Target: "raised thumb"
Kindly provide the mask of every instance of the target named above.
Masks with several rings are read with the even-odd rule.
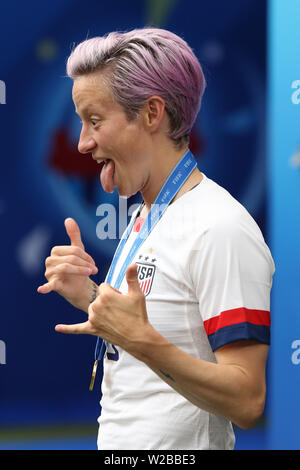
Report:
[[[81,239],[81,235],[79,227],[75,220],[71,218],[67,218],[64,222],[67,234],[68,234],[70,241],[72,246],[76,246],[81,248],[84,249],[84,246]]]
[[[136,264],[132,264],[127,268],[126,273],[126,279],[128,286],[128,293],[139,294],[142,292],[139,285],[138,278],[137,266]]]

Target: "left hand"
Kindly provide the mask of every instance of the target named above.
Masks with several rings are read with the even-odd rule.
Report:
[[[77,334],[89,334],[99,336],[110,343],[121,347],[129,352],[131,348],[136,342],[143,341],[145,330],[150,326],[146,309],[145,297],[139,285],[138,279],[137,266],[134,263],[127,268],[126,275],[126,279],[128,286],[128,293],[123,295],[108,284],[104,283],[100,284],[99,289],[99,295],[93,303],[91,303],[88,309],[88,320],[82,323],[69,325],[56,325],[55,330],[62,333]]]

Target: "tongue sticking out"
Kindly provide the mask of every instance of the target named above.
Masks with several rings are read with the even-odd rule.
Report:
[[[105,192],[112,193],[114,189],[114,177],[115,165],[113,161],[111,160],[107,160],[109,161],[106,161],[102,168],[100,175],[100,180],[103,188]]]

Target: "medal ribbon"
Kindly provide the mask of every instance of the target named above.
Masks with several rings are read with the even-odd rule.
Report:
[[[189,149],[177,164],[169,175],[150,210],[135,240],[126,257],[115,281],[112,286],[112,278],[117,264],[123,249],[127,241],[135,222],[135,218],[132,219],[120,241],[114,256],[107,275],[106,282],[116,289],[119,289],[127,269],[134,257],[140,247],[160,219],[172,200],[176,195],[180,189],[197,165],[196,160]],[[100,342],[100,338],[97,338],[97,342],[95,350],[95,359],[94,372],[99,361],[104,357],[105,350],[105,341]],[[95,374],[93,374],[90,390],[92,386]]]

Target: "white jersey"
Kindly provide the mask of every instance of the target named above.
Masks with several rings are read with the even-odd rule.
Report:
[[[167,340],[190,355],[205,361],[216,362],[214,351],[221,346],[234,341],[251,338],[269,344],[270,316],[270,292],[274,270],[273,260],[259,228],[247,211],[224,189],[205,176],[200,184],[182,196],[170,205],[137,252],[133,261],[138,264],[139,282],[145,296],[149,321]],[[168,385],[146,365],[118,347],[109,345],[104,361],[104,375],[102,385],[101,415],[99,421],[98,449],[109,450],[127,449],[162,450],[233,449],[235,440],[231,422],[209,413],[195,406]],[[137,234],[136,228],[131,233],[118,263],[115,273],[119,270]],[[123,294],[127,293],[127,285],[125,277],[119,289]]]

